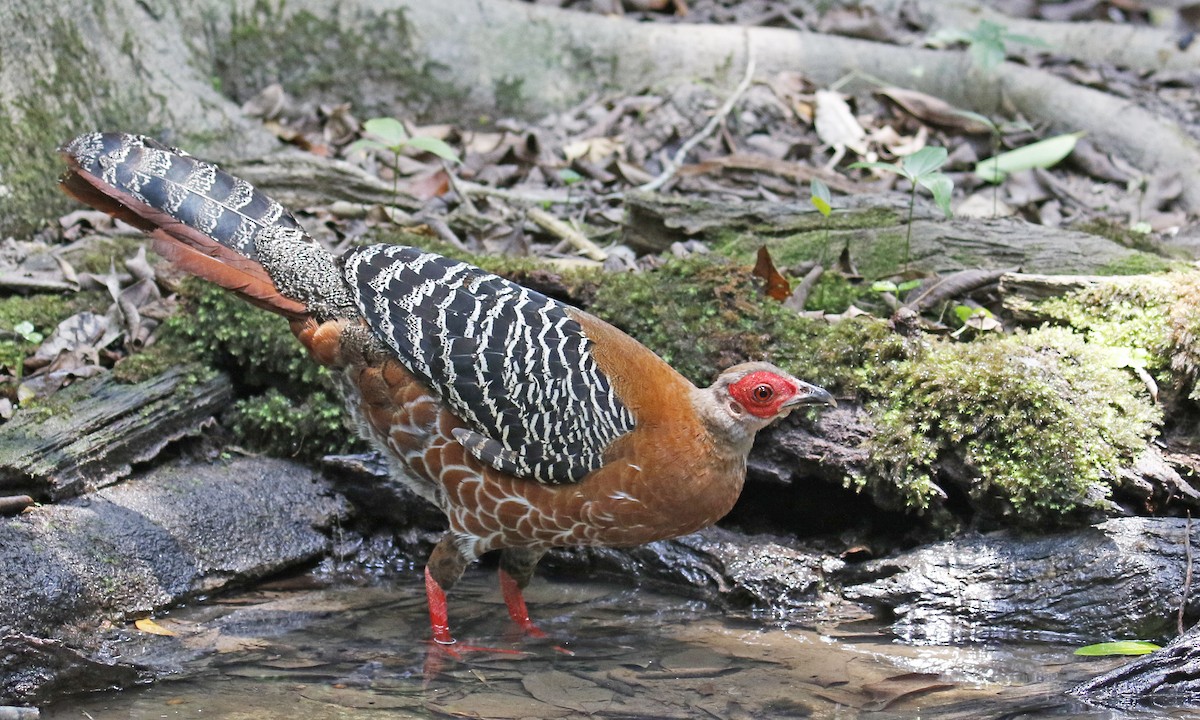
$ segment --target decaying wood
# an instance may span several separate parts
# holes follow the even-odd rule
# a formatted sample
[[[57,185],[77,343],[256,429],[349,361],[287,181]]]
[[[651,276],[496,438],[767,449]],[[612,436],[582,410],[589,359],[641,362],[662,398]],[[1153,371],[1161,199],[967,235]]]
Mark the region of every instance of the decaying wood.
[[[286,207],[296,210],[314,206],[324,206],[335,200],[388,206],[395,205],[405,210],[416,212],[423,204],[401,192],[394,192],[392,185],[350,163],[297,151],[277,153],[255,161],[228,165],[226,169],[245,180]]]
[[[920,200],[915,208],[911,242],[911,268],[942,274],[967,269],[1036,268],[1045,272],[1097,270],[1128,258],[1137,252],[1100,236],[1028,223],[1017,219],[971,220],[947,219],[933,206]],[[679,241],[719,239],[728,244],[731,232],[745,234],[756,249],[767,238],[779,238],[802,233],[825,233],[826,219],[812,207],[801,203],[755,201],[728,203],[633,192],[626,195],[626,222],[622,241],[641,252],[659,253]],[[866,257],[886,236],[903,237],[906,233],[907,200],[901,196],[869,196],[835,197],[833,219],[828,223],[831,246],[849,246],[851,256]]]
[[[1005,310],[1013,315],[1021,323],[1035,323],[1047,319],[1043,314],[1036,311],[1034,305],[1043,301],[1070,293],[1113,278],[1107,277],[1076,275],[1053,275],[1018,273],[1007,273],[1000,278],[999,290]]]
[[[113,483],[128,474],[132,464],[152,459],[169,442],[200,432],[232,399],[232,387],[226,375],[216,375],[198,382],[193,376],[200,369],[186,366],[137,384],[123,384],[106,375],[82,381],[59,392],[44,405],[22,410],[0,428],[0,492],[27,494],[39,500],[58,500]]]

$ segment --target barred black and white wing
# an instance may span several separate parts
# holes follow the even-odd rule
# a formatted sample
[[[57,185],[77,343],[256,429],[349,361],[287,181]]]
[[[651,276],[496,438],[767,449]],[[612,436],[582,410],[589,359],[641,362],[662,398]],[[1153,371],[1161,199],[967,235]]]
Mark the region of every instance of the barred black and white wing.
[[[472,428],[456,435],[471,454],[503,471],[547,483],[575,482],[603,464],[603,452],[614,440],[633,429],[634,419],[594,360],[593,344],[564,304],[468,264],[409,247],[378,245],[351,251],[343,258],[343,272],[361,311],[375,333],[390,346],[408,369],[421,378]]]

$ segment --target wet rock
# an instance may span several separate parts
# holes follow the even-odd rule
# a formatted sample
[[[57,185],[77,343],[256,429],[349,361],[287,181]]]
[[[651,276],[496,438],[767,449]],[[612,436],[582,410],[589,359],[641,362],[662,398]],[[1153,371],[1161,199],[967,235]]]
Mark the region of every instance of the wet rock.
[[[151,680],[151,675],[147,670],[118,662],[112,657],[89,655],[68,646],[61,641],[35,637],[23,634],[12,634],[0,638],[0,695],[8,702],[32,703],[48,697],[88,690],[116,689]]]
[[[392,529],[419,528],[430,530],[444,530],[448,524],[442,512],[412,491],[398,478],[385,458],[376,451],[360,454],[323,457],[323,465],[334,490],[345,497],[357,508],[356,518],[360,526],[368,529],[373,526]]]
[[[1187,570],[1185,520],[1166,518],[1120,518],[1076,531],[1032,537],[1007,531],[937,543],[894,557],[847,567],[833,579],[843,584],[845,598],[872,606],[880,615],[896,617],[891,629],[907,641],[953,643],[998,638],[1094,642],[1125,637],[1152,639],[1171,632],[1184,591],[1184,577]],[[1200,607],[1194,592],[1186,605],[1193,618]],[[1200,542],[1200,524],[1192,530],[1190,544]]]
[[[94,660],[94,630],[106,621],[131,619],[237,584],[244,584],[323,556],[332,545],[328,530],[346,514],[345,502],[335,497],[314,470],[288,461],[259,458],[241,458],[219,463],[178,460],[113,487],[57,504],[37,507],[17,517],[0,520],[0,588],[0,633],[13,637],[58,638]],[[58,665],[48,665],[41,675],[30,675],[24,668],[30,657],[25,640],[12,647],[0,641],[0,700],[27,698],[36,686],[58,682]],[[25,678],[19,688],[8,681],[20,673]],[[92,687],[76,684],[76,691]]]
[[[785,610],[809,604],[817,599],[825,574],[840,565],[840,561],[802,549],[797,543],[776,537],[744,534],[714,527],[678,539],[658,542],[632,548],[572,548],[552,550],[542,562],[542,567],[564,575],[589,576],[600,572],[627,581],[632,579],[736,606],[749,606]]]
[[[1161,649],[1101,675],[1075,687],[1069,692],[1090,702],[1108,706],[1122,708],[1145,702],[1153,702],[1160,705],[1194,705],[1200,702],[1200,626],[1195,626]]]

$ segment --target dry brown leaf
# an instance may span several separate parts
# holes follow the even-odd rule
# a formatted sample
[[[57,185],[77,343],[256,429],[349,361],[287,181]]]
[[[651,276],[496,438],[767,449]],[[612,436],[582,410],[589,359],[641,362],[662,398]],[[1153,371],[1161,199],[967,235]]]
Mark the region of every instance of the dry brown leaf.
[[[450,188],[450,179],[444,168],[439,166],[423,174],[408,180],[403,187],[403,191],[409,195],[422,201],[430,200],[447,192]]]
[[[875,93],[886,98],[922,122],[934,125],[964,134],[989,134],[992,130],[991,126],[955,107],[942,99],[917,91],[896,87],[887,87]]]
[[[937,674],[912,672],[886,678],[878,682],[864,684],[861,689],[873,699],[863,707],[872,710],[883,710],[900,701],[928,693],[955,688],[955,684],[944,681]]]
[[[163,636],[169,636],[174,637],[179,634],[174,631],[162,626],[150,618],[142,618],[135,621],[134,625],[140,631],[146,633]]]
[[[752,274],[765,280],[764,292],[769,297],[780,302],[786,300],[791,294],[790,283],[777,269],[766,246],[761,246],[758,251],[756,264]]]
[[[830,163],[835,165],[848,148],[859,155],[867,154],[866,132],[856,118],[844,98],[838,93],[826,90],[818,90],[815,95],[816,101],[815,129],[821,142],[835,149],[835,160]]]
[[[566,144],[561,149],[568,164],[582,158],[589,162],[597,164],[606,164],[614,155],[619,156],[624,152],[624,143],[620,138],[606,137],[594,137]]]

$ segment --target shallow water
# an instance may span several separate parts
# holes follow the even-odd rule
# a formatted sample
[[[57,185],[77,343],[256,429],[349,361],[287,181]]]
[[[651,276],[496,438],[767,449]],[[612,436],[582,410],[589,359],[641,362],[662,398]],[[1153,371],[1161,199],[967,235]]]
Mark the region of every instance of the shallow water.
[[[526,641],[514,637],[493,575],[475,568],[450,594],[451,621],[461,644],[523,650],[521,656],[467,651],[460,659],[429,643],[422,582],[417,574],[387,586],[322,589],[265,589],[176,612],[157,621],[177,637],[134,634],[124,659],[177,666],[179,673],[150,687],[74,698],[43,708],[43,719],[278,718],[347,719],[393,717],[573,718],[1021,718],[1044,717],[1101,719],[1187,717],[1188,712],[1150,709],[1123,711],[1090,708],[1062,694],[1071,686],[1122,661],[1076,659],[1072,647],[1048,645],[909,646],[892,641],[876,624],[862,622],[823,627],[819,622],[731,616],[703,602],[603,583],[567,583],[537,578],[526,593],[533,615],[552,640]]]

